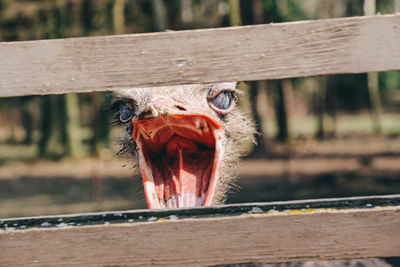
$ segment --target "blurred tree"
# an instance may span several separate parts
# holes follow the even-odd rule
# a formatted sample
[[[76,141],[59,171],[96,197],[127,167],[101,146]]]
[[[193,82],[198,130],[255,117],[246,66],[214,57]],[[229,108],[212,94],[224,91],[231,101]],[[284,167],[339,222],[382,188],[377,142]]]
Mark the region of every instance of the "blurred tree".
[[[273,95],[274,106],[276,119],[277,132],[275,137],[277,141],[284,142],[288,142],[290,138],[289,115],[288,99],[293,99],[293,92],[291,82],[291,80],[278,80],[274,81],[267,81],[267,88]],[[285,20],[285,17],[290,18],[289,10],[289,6],[293,9],[297,9],[296,4],[292,1],[289,2],[285,1],[273,1],[273,3],[269,1],[263,1],[264,7],[267,11],[264,13],[269,14],[268,17],[274,19],[274,22],[279,22]]]
[[[337,88],[334,87],[335,80],[337,79],[337,76],[329,76],[325,77],[318,77],[317,80],[319,84],[319,89],[314,91],[315,97],[314,96],[315,102],[314,102],[317,119],[315,138],[322,139],[329,137],[336,137],[336,125],[337,121],[336,116],[337,112],[336,111],[337,106],[336,103],[336,92]],[[331,18],[345,16],[346,4],[343,0],[334,1],[328,0],[320,0],[317,5],[315,17],[322,19],[326,19]]]
[[[39,144],[39,155],[45,157],[60,158],[65,152],[63,145],[66,124],[64,123],[65,115],[63,111],[65,107],[63,100],[64,96],[60,95],[51,95],[42,97],[41,112],[42,119],[41,124],[41,138]],[[59,2],[54,0],[52,10],[48,13],[47,24],[48,38],[60,37],[60,22],[57,10],[59,7]]]
[[[78,157],[83,155],[82,143],[80,131],[80,118],[78,100],[77,94],[67,94],[63,95],[44,96],[42,99],[42,135],[39,144],[39,155],[46,157],[54,157],[58,158],[62,156]],[[48,15],[48,32],[50,38],[55,38],[64,37],[66,21],[66,0],[58,0],[52,2],[53,6]]]
[[[263,126],[266,125],[263,121],[259,113],[259,106],[261,102],[257,100],[263,91],[267,90],[267,81],[259,81],[255,82],[249,82],[249,96],[251,103],[250,105],[251,109],[251,114],[255,123],[256,131],[256,140],[257,146],[254,146],[253,150],[249,156],[252,157],[264,157],[267,153],[267,147],[266,134]],[[264,21],[264,15],[262,1],[260,0],[254,0],[252,3],[252,16],[247,16],[252,18],[252,23],[257,24],[262,24]],[[264,101],[263,105],[268,105],[268,101]],[[265,97],[267,95],[265,91]]]
[[[25,131],[25,136],[23,141],[21,142],[24,144],[32,144],[33,142],[34,122],[33,116],[31,110],[30,111],[29,106],[30,102],[36,97],[30,96],[20,97],[21,103],[21,118],[23,127]]]
[[[261,88],[267,88],[271,96],[271,100],[274,102],[273,107],[274,106],[277,125],[277,129],[276,140],[283,142],[287,142],[290,138],[289,115],[289,108],[286,100],[294,98],[292,89],[291,80],[280,80],[278,81],[261,81],[257,83],[251,83],[250,90],[251,103],[253,117],[256,123],[257,131],[262,134],[257,137],[258,145],[252,153],[251,156],[262,156],[267,153],[266,148],[267,144],[265,131],[261,126],[266,124],[261,121],[260,117],[257,113],[257,103],[256,99],[260,92]],[[243,9],[242,16],[244,24],[259,24],[271,22],[276,22],[305,19],[306,15],[296,1],[278,1],[254,0],[250,9],[247,1],[241,1],[241,8]],[[267,105],[267,103],[263,103],[263,105]]]
[[[4,40],[3,39],[3,37],[2,30],[3,32],[3,27],[1,27],[2,25],[2,21],[3,5],[3,0],[0,0],[0,41]]]
[[[153,12],[155,20],[154,24],[156,31],[164,31],[167,27],[166,13],[166,9],[163,1],[161,0],[151,0],[152,4]]]
[[[334,81],[337,77],[338,76],[332,76],[328,77],[328,85],[326,88],[327,91],[325,93],[326,111],[329,116],[329,121],[330,125],[327,128],[327,133],[328,137],[333,138],[337,136],[337,90],[338,89],[333,87]]]
[[[82,13],[81,12],[82,23],[81,27],[82,27],[84,35],[86,36],[90,35],[92,31],[95,27],[94,22],[95,12],[95,8],[94,1],[92,0],[83,0],[81,9]]]
[[[80,112],[78,98],[77,94],[72,93],[64,95],[65,106],[65,110],[66,138],[65,137],[66,153],[63,155],[75,158],[80,157],[84,155],[84,152],[81,134],[80,123]]]
[[[378,73],[374,72],[376,73],[368,73],[367,76],[368,89],[369,93],[370,103],[370,108],[372,123],[372,131],[375,133],[381,133],[382,131],[381,121],[382,107],[380,94],[379,89],[379,78]]]
[[[256,138],[257,146],[254,146],[253,149],[249,155],[251,157],[261,157],[265,156],[266,152],[266,136],[263,129],[263,122],[260,115],[258,106],[261,101],[257,101],[259,94],[260,90],[266,90],[267,85],[267,81],[251,81],[248,88],[250,104],[251,115],[255,124],[257,135],[256,133]],[[256,0],[252,2],[251,9],[246,9],[249,7],[245,7],[246,15],[241,12],[241,8],[243,7],[243,2],[236,0],[229,0],[230,6],[230,24],[233,26],[238,26],[242,25],[242,17],[247,18],[251,18],[251,21],[246,20],[246,22],[253,24],[254,23],[259,24],[263,23],[263,8],[261,0]],[[263,103],[263,105],[267,105],[267,103]]]
[[[242,24],[240,8],[240,1],[238,0],[229,0],[230,8],[230,22],[231,26],[241,26]]]
[[[267,146],[266,135],[263,127],[264,123],[259,113],[260,107],[259,109],[260,101],[257,101],[261,93],[261,91],[269,89],[266,81],[253,81],[249,83],[249,95],[250,103],[251,115],[255,124],[256,132],[257,133],[255,137],[256,139],[257,146],[254,146],[253,150],[249,156],[252,157],[261,157],[265,156],[267,152],[266,150]],[[269,102],[263,102],[262,105],[266,106]],[[265,92],[265,96],[267,95]]]
[[[368,89],[370,102],[370,107],[372,119],[372,125],[373,132],[377,133],[381,133],[382,129],[381,124],[381,115],[382,111],[381,99],[379,89],[378,73],[368,73],[367,76]],[[371,16],[375,15],[376,9],[376,4],[375,0],[364,0],[364,14],[367,16]]]
[[[68,36],[73,37],[83,36],[82,35],[82,0],[68,0],[68,17],[67,21],[69,22],[69,27]]]
[[[275,111],[277,126],[278,131],[277,132],[276,139],[281,142],[285,142],[289,141],[290,137],[289,126],[289,121],[288,114],[289,116],[287,101],[288,97],[293,98],[288,94],[292,94],[292,90],[287,90],[292,86],[283,86],[283,80],[279,80],[275,81],[268,81],[268,88],[276,92],[275,98]],[[284,83],[289,84],[292,82],[288,80]]]
[[[325,109],[326,97],[325,99],[326,93],[326,77],[319,77],[317,79],[319,86],[314,92],[315,96],[314,97],[314,101],[315,109],[317,117],[317,126],[316,130],[315,137],[319,139],[323,139],[326,137],[325,124]]]
[[[252,3],[252,15],[253,23],[256,24],[260,24],[264,23],[264,14],[262,0],[254,0]]]
[[[119,34],[125,33],[125,0],[117,0],[113,1],[113,6],[109,6],[107,1],[90,1],[86,0],[86,12],[92,14],[92,19],[85,20],[86,26],[86,30],[95,34],[103,34],[103,32],[107,32],[107,24],[112,24],[112,33]],[[90,126],[92,134],[89,143],[90,155],[95,156],[100,155],[101,151],[109,146],[111,114],[107,110],[110,100],[107,93],[100,93],[96,92],[90,94]],[[112,21],[107,21],[107,12],[112,12]]]
[[[180,2],[181,8],[181,21],[186,24],[192,23],[193,21],[194,14],[193,13],[193,1],[191,0],[181,0],[181,4]]]
[[[41,128],[41,138],[39,144],[39,154],[41,157],[60,158],[65,153],[64,146],[63,147],[64,142],[65,126],[66,126],[62,110],[64,109],[64,105],[63,96],[59,95],[51,95],[42,97],[41,110],[42,117]]]
[[[116,34],[123,34],[125,31],[125,16],[124,12],[125,8],[125,0],[116,0],[114,1],[113,10],[113,32]]]

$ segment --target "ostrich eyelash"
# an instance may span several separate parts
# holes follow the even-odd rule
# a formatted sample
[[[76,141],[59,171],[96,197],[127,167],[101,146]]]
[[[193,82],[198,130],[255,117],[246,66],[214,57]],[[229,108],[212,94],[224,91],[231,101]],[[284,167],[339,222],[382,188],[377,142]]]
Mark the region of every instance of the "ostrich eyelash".
[[[132,99],[126,98],[119,98],[121,99],[116,99],[109,107],[109,112],[110,110],[113,114],[112,123],[115,125],[122,125],[126,123],[126,122],[121,121],[120,116],[120,105],[124,105],[123,104],[130,106],[134,109],[135,109],[136,105],[134,101]]]
[[[221,84],[218,84],[211,87],[209,87],[208,91],[207,100],[209,101],[213,98],[217,96],[219,94],[225,92],[230,93],[233,97],[233,101],[236,103],[242,94],[242,92],[235,87],[228,87]]]

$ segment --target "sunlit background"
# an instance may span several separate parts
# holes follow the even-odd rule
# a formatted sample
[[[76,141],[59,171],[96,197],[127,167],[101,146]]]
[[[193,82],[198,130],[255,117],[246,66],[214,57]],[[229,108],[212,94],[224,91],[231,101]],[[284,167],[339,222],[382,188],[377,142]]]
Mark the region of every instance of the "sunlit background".
[[[249,82],[239,85],[248,94],[240,103],[243,110],[257,122],[258,146],[247,144],[249,153],[238,169],[238,188],[228,196],[228,203],[300,199],[400,193],[400,71],[395,72],[288,79],[284,80]],[[110,93],[90,93],[42,96],[31,96],[0,99],[0,218],[10,217],[95,211],[144,208],[143,194],[139,189],[140,180],[133,178],[132,159],[126,156],[117,156],[122,129],[112,123],[112,115],[107,109],[111,100]],[[233,0],[202,1],[198,0],[103,0],[56,0],[50,1],[0,0],[0,40],[5,42],[74,37],[122,34],[218,27],[364,15],[363,1],[327,0]],[[394,12],[393,0],[376,0],[376,13],[386,14]]]

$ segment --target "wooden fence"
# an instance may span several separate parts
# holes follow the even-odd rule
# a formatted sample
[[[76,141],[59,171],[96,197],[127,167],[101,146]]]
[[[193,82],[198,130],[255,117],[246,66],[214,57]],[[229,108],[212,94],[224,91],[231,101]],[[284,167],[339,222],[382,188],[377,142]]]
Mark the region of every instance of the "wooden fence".
[[[209,265],[248,262],[272,262],[374,257],[400,257],[400,195],[389,196],[250,204],[168,211],[132,211],[0,220],[0,266],[117,265]],[[400,14],[371,17],[360,17],[190,31],[19,42],[0,43],[0,97],[25,95],[110,90],[119,88],[173,84],[245,80],[272,79],[344,73],[355,73],[400,70]]]
[[[382,16],[346,18],[213,29],[127,35],[0,43],[0,97],[40,94],[99,91],[133,87],[192,83],[290,78],[296,77],[345,73],[357,73],[396,70],[400,70],[400,15],[386,15]]]
[[[108,266],[135,265],[175,266],[182,265],[209,265],[251,262],[276,262],[330,259],[400,256],[400,195],[369,197],[248,204],[179,210],[151,211],[147,210],[84,214],[0,220],[0,266],[29,266],[27,265],[50,266],[72,265],[83,266],[103,265]]]

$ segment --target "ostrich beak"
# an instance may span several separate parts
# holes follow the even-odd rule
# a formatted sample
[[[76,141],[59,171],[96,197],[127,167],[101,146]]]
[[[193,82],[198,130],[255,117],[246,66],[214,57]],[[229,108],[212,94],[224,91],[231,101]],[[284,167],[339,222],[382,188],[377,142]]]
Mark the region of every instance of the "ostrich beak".
[[[180,105],[169,105],[170,101],[162,99],[151,103],[133,123],[133,132],[132,136],[136,143],[139,156],[139,166],[143,181],[147,204],[150,209],[208,206],[212,204],[223,156],[223,146],[224,130],[219,122],[209,116],[191,111]]]

